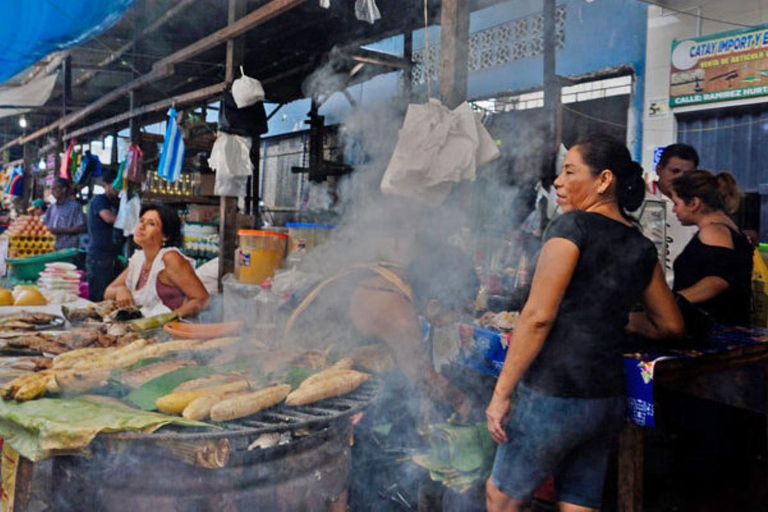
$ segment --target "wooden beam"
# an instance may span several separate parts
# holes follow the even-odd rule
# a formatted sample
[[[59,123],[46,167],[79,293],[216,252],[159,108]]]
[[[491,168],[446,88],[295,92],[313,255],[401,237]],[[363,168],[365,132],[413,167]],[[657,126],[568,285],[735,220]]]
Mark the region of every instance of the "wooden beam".
[[[306,2],[306,0],[273,0],[267,4],[253,11],[236,22],[157,62],[153,66],[152,71],[121,87],[109,93],[85,108],[69,115],[43,129],[39,130],[33,134],[37,138],[56,128],[63,129],[74,124],[108,104],[135,90],[172,75],[174,71],[173,64],[184,60],[223,43],[227,40],[238,36]],[[0,150],[20,144],[21,137],[5,145]],[[34,140],[28,136],[25,140]]]
[[[305,3],[307,0],[273,0],[239,19],[235,22],[164,58],[154,64],[153,69],[172,65],[189,59],[203,52],[225,43],[228,40],[235,38],[268,21]]]
[[[131,111],[124,113],[68,133],[63,137],[67,140],[84,134],[96,132],[105,128],[154,112],[161,111],[170,107],[174,104],[180,105],[192,103],[214,97],[220,94],[226,89],[227,85],[223,82],[218,84],[177,96],[170,99],[161,100],[144,106],[135,108]]]
[[[89,115],[99,110],[103,107],[111,103],[137,89],[154,82],[173,75],[173,66],[165,66],[163,67],[154,67],[150,73],[143,75],[98,99],[85,108],[68,115],[59,121],[62,129],[72,125],[85,118]]]
[[[441,27],[440,74],[439,94],[444,105],[450,108],[454,108],[467,99],[467,92],[469,28],[469,3],[463,0],[442,0]]]
[[[179,2],[147,26],[138,36],[138,38],[143,38],[149,35],[161,27],[185,8],[197,0],[180,0]],[[118,59],[134,46],[134,40],[128,42],[104,59],[98,63],[96,68],[81,75],[75,82],[75,86],[79,86],[94,76],[97,72],[108,72],[108,70],[100,69],[114,62]]]

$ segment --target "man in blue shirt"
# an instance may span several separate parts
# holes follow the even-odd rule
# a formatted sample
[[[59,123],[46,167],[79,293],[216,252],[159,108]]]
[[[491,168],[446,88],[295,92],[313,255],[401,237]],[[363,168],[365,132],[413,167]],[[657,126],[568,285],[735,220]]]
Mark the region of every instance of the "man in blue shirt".
[[[56,201],[48,209],[42,217],[43,222],[55,236],[55,250],[60,250],[78,247],[80,234],[86,231],[85,221],[80,203],[71,197],[71,184],[64,178],[56,177],[51,188],[51,193]]]
[[[107,167],[102,173],[103,185],[106,193],[94,196],[88,206],[87,220],[89,239],[86,262],[87,278],[89,289],[89,298],[93,301],[102,301],[105,289],[116,277],[115,267],[120,248],[115,241],[113,226],[115,222],[119,206],[118,193],[112,185],[116,177],[116,170]]]

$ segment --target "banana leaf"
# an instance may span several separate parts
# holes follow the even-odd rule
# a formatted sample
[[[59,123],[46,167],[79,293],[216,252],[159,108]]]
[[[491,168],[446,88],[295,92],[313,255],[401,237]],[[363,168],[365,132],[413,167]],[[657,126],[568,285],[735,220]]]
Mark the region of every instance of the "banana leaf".
[[[253,365],[249,360],[213,367],[200,367],[194,366],[181,368],[160,376],[147,382],[124,397],[125,400],[146,411],[156,410],[155,401],[160,397],[169,394],[179,385],[187,381],[216,374],[250,369]]]
[[[128,323],[138,332],[146,331],[158,328],[171,321],[175,320],[179,316],[175,313],[171,312],[156,315],[144,318],[139,318]]]
[[[414,463],[429,470],[431,479],[459,492],[464,492],[487,477],[492,467],[495,451],[495,447],[484,422],[473,425],[458,425],[445,423],[432,425],[425,434],[430,447],[430,451],[411,457]]]
[[[44,398],[25,402],[0,401],[0,435],[11,447],[30,460],[38,461],[62,451],[70,452],[85,449],[97,434],[104,432],[137,431],[150,433],[165,425],[172,424],[193,427],[214,427],[205,423],[157,413],[142,411],[114,404],[104,400],[96,403],[87,400]]]

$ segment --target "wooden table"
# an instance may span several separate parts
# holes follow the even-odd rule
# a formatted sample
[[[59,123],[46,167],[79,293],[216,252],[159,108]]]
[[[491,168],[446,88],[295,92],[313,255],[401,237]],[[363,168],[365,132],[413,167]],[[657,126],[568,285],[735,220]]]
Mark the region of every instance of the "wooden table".
[[[694,357],[666,359],[655,364],[654,382],[661,385],[681,382],[716,371],[740,368],[750,365],[763,365],[767,384],[768,382],[768,341],[763,343],[733,347],[718,353],[706,354]],[[627,422],[620,437],[619,448],[618,475],[619,507],[620,512],[643,512],[643,452],[645,429],[633,423]]]

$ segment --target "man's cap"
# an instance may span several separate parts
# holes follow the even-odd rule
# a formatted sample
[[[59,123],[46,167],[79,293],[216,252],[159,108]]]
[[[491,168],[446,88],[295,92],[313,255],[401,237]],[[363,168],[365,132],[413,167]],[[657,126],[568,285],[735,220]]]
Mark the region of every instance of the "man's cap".
[[[45,201],[42,199],[38,198],[33,200],[30,207],[26,210],[28,211],[32,211],[37,208],[44,208],[45,206]]]

